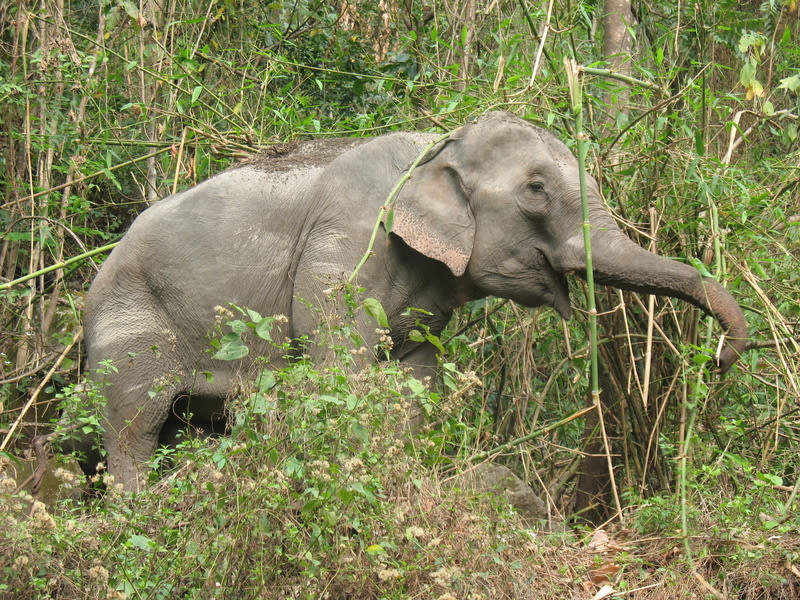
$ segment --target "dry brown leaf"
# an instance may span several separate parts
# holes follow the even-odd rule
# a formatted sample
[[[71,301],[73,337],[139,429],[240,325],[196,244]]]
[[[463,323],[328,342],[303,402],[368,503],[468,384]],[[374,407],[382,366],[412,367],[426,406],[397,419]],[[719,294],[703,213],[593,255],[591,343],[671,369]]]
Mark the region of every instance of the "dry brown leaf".
[[[617,573],[620,569],[620,565],[613,563],[608,563],[595,569],[590,570],[587,574],[591,582],[596,585],[600,585],[608,582],[610,577]]]

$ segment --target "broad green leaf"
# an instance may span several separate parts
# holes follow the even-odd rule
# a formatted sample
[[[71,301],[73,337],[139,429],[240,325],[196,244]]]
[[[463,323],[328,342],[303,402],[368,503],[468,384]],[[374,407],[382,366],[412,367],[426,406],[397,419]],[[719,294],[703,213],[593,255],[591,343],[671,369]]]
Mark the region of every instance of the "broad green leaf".
[[[369,503],[374,504],[377,502],[377,499],[373,493],[368,489],[362,483],[358,481],[354,481],[350,484],[350,488],[366,499]]]
[[[777,89],[787,89],[793,92],[800,90],[800,73],[792,76],[781,79]]]
[[[249,353],[249,349],[242,341],[239,335],[235,333],[227,333],[220,341],[219,348],[213,356],[215,359],[228,361],[237,360],[244,357]]]
[[[236,334],[240,336],[246,332],[248,327],[247,323],[241,320],[237,319],[229,322],[228,324],[232,331]]]
[[[301,477],[303,473],[303,465],[297,458],[290,456],[285,459],[284,464],[284,473],[289,476],[296,476]]]
[[[375,556],[385,554],[385,549],[379,544],[373,544],[369,546],[364,550],[370,555]]]
[[[739,80],[744,87],[749,88],[751,84],[754,79],[755,70],[755,66],[748,60],[742,67],[740,71],[740,75]]]
[[[381,304],[377,299],[371,298],[364,298],[363,304],[366,311],[378,324],[382,329],[389,329],[389,325],[388,318]]]
[[[263,415],[268,413],[272,407],[272,402],[269,401],[268,398],[261,394],[257,394],[253,399],[252,404],[252,410],[253,414],[259,415]]]
[[[783,479],[779,476],[769,473],[758,473],[757,477],[761,480],[771,485],[778,486],[784,485]]]
[[[153,541],[149,538],[142,535],[134,534],[128,538],[129,543],[133,546],[141,549],[149,551],[154,545]]]
[[[253,323],[257,323],[262,319],[262,315],[258,312],[252,309],[246,307],[245,311],[248,317]]]
[[[436,347],[440,354],[444,355],[446,352],[445,348],[441,342],[438,336],[433,334],[429,333],[426,336],[426,340],[430,343],[435,347]]]
[[[412,378],[407,381],[407,385],[414,395],[421,395],[427,392],[427,388],[418,380]]]
[[[255,332],[257,336],[264,340],[268,342],[272,342],[271,332],[274,321],[273,317],[264,317],[257,321],[256,320]]]
[[[138,20],[139,16],[139,12],[138,7],[135,3],[130,0],[123,0],[120,4],[125,11],[132,20]]]
[[[257,388],[259,392],[264,393],[270,391],[276,384],[276,380],[275,375],[272,370],[264,369],[258,378],[257,383]]]

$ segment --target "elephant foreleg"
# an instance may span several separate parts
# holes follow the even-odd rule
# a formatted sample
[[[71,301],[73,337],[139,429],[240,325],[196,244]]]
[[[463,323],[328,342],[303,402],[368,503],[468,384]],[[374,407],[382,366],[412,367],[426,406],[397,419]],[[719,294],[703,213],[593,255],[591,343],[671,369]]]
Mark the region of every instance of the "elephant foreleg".
[[[104,441],[108,454],[108,468],[116,483],[121,483],[127,491],[139,491],[145,486],[145,465],[150,460],[157,448],[161,429],[169,414],[170,404],[175,391],[172,385],[162,386],[158,389],[148,389],[148,383],[142,382],[123,391],[129,401],[110,403],[107,408],[104,430]]]

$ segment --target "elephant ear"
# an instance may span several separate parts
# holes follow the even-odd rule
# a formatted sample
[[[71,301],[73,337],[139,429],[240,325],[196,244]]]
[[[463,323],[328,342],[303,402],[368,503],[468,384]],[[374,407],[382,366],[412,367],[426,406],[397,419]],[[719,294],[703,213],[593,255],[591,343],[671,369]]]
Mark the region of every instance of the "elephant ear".
[[[454,275],[459,276],[464,274],[472,252],[475,230],[475,221],[468,203],[468,199],[457,171],[450,165],[443,152],[439,152],[434,158],[418,166],[402,189],[393,206],[393,216],[390,226],[387,218],[385,223],[392,232],[402,238],[406,244],[427,257],[437,260],[447,265]]]

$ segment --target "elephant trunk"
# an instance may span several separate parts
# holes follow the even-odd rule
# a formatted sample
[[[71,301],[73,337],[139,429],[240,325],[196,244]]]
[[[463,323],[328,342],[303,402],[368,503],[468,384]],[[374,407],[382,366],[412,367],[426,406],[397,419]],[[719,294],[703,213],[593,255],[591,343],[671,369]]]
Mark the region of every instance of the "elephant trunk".
[[[725,373],[744,351],[747,339],[747,326],[742,311],[730,293],[715,280],[703,276],[693,267],[652,253],[635,244],[617,228],[610,225],[603,229],[596,228],[592,238],[593,269],[595,281],[625,290],[674,297],[690,302],[718,320],[726,334],[726,343],[718,358],[719,373]],[[585,277],[585,265],[582,255],[579,259],[576,255],[577,240],[573,240],[572,249],[573,259],[584,265],[573,270]],[[584,252],[581,238],[580,253]]]

